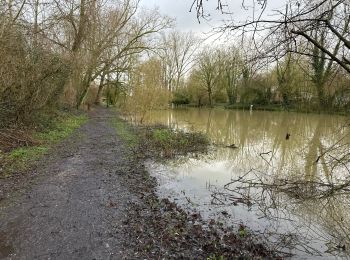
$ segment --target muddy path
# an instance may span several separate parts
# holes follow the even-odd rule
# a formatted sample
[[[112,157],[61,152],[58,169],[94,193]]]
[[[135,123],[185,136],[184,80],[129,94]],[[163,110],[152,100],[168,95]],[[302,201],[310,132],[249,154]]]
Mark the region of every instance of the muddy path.
[[[122,183],[118,174],[115,174],[115,169],[126,163],[125,156],[125,150],[121,141],[116,135],[115,130],[110,123],[113,113],[104,109],[98,109],[91,113],[89,121],[62,143],[52,150],[50,154],[43,159],[34,170],[28,173],[27,177],[20,177],[16,184],[16,192],[8,193],[0,202],[0,259],[113,259],[130,258],[132,249],[125,248],[129,238],[125,233],[121,232],[121,228],[127,217],[127,205],[136,199]],[[4,187],[10,185],[0,180],[0,184]]]

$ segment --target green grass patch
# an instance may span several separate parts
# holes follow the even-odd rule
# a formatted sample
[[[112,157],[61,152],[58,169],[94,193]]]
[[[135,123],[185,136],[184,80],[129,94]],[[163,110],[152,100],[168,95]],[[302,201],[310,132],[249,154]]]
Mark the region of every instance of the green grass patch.
[[[0,153],[0,161],[3,165],[0,170],[0,176],[6,177],[11,175],[17,172],[21,172],[33,166],[34,163],[44,155],[48,153],[49,149],[55,144],[67,137],[73,133],[75,129],[79,128],[83,123],[87,121],[87,115],[74,115],[68,114],[61,117],[55,121],[50,124],[50,128],[45,130],[41,132],[37,132],[33,134],[33,138],[37,141],[38,145],[31,146],[19,147],[7,153]]]
[[[33,147],[19,148],[14,150],[9,154],[9,158],[13,160],[21,160],[25,161],[29,160],[33,158],[36,158],[41,155],[46,153],[48,149],[48,147],[46,146],[37,146]]]
[[[171,158],[180,155],[184,155],[200,153],[206,153],[210,142],[206,135],[202,133],[198,132],[187,132],[180,130],[171,129],[164,126],[150,126],[152,127],[147,127],[141,130],[140,135],[142,137],[142,141],[141,145],[143,145],[145,149],[152,152],[154,157],[160,157]]]
[[[112,123],[117,132],[118,135],[129,147],[134,148],[138,145],[139,141],[139,139],[137,135],[134,130],[128,122],[120,118],[117,118],[113,119]]]
[[[205,134],[197,132],[187,132],[180,130],[174,130],[162,125],[145,126],[141,125],[132,125],[123,119],[115,118],[112,122],[115,129],[119,137],[137,154],[155,159],[162,158],[172,158],[178,155],[185,155],[199,153],[206,153],[210,144],[209,140]]]
[[[20,172],[25,170],[31,166],[32,166],[32,164],[42,156],[48,152],[49,148],[50,147],[41,145],[42,146],[24,147],[18,148],[12,151],[6,156],[5,157],[5,162],[6,162],[3,176],[9,176],[16,172]]]
[[[53,129],[35,134],[36,139],[43,142],[48,143],[55,143],[67,137],[71,134],[72,134],[74,130],[81,126],[87,120],[87,116],[83,115],[73,115],[75,116],[70,116],[59,121],[55,123]]]

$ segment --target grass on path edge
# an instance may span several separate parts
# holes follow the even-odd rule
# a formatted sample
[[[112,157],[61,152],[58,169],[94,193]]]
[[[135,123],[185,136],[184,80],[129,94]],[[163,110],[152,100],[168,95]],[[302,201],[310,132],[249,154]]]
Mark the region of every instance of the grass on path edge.
[[[67,114],[52,122],[51,127],[45,130],[38,132],[33,133],[33,138],[37,141],[38,145],[29,146],[21,147],[15,149],[7,153],[0,152],[0,177],[6,177],[10,176],[15,173],[22,172],[31,167],[36,160],[40,159],[44,155],[48,153],[49,149],[54,145],[58,143],[69,136],[78,128],[84,123],[88,120],[87,115],[83,114],[78,115],[74,114]]]

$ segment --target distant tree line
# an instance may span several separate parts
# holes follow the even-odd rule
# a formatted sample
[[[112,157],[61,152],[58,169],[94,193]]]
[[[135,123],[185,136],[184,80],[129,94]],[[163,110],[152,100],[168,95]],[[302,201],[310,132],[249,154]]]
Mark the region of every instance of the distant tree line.
[[[253,0],[249,1],[242,1],[242,9],[247,11],[247,20],[237,21],[233,17],[219,28],[218,32],[229,32],[233,43],[239,42],[241,51],[248,53],[250,57],[243,57],[244,66],[241,77],[240,90],[238,97],[238,102],[263,103],[277,102],[284,106],[307,106],[311,108],[320,110],[349,109],[349,99],[350,47],[349,40],[350,4],[347,0],[287,1],[284,9],[278,10],[268,13],[269,0]],[[198,20],[206,18],[209,11],[206,1],[194,0],[190,10],[196,10]],[[224,14],[229,11],[226,1],[214,0],[217,4],[217,10]],[[212,104],[212,86],[208,80],[206,84],[208,104]],[[198,68],[204,68],[200,65],[208,59],[206,53],[202,53]],[[254,65],[254,63],[266,64],[262,67]],[[227,97],[232,104],[233,100],[231,91],[231,97]],[[215,89],[220,89],[219,83]],[[220,55],[214,55],[216,59]],[[213,61],[214,57],[209,60]]]
[[[211,106],[217,103],[226,103],[230,105],[276,105],[286,109],[290,108],[315,111],[324,110],[339,110],[350,109],[350,79],[349,74],[338,66],[322,56],[313,55],[307,56],[296,53],[289,53],[281,57],[275,56],[268,59],[258,60],[250,55],[240,47],[219,46],[214,48],[207,47],[197,55],[194,66],[183,86],[175,91],[173,102],[177,104],[191,103],[198,106],[207,105]],[[310,49],[311,53],[318,50]]]

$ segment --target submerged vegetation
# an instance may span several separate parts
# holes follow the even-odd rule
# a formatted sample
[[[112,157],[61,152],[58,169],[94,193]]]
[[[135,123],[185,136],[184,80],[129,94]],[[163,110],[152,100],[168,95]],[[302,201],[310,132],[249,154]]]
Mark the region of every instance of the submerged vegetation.
[[[199,132],[187,132],[178,129],[176,130],[169,128],[163,125],[152,125],[148,126],[138,125],[132,125],[125,121],[119,118],[114,120],[114,125],[117,130],[118,135],[133,149],[135,153],[140,153],[146,156],[154,159],[167,158],[167,159],[179,156],[202,153],[206,153],[210,144],[208,137],[204,134]]]
[[[155,152],[159,156],[167,158],[172,158],[176,156],[182,155],[186,155],[194,153],[203,153],[207,152],[209,144],[209,140],[204,134],[197,132],[185,132],[181,130],[175,130],[162,126],[155,126],[153,127],[148,127],[144,128],[143,133],[141,134],[143,142],[142,146],[145,148],[148,147]]]

